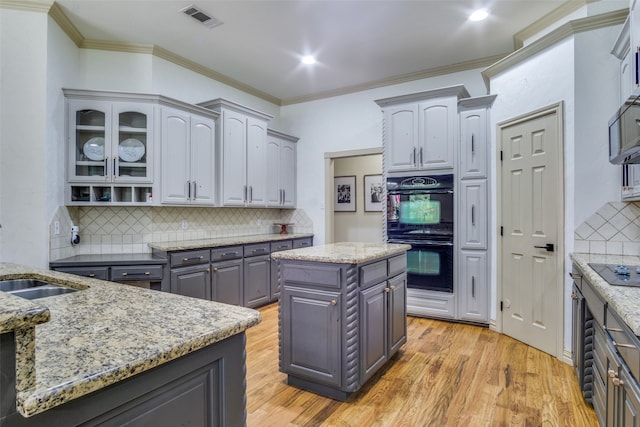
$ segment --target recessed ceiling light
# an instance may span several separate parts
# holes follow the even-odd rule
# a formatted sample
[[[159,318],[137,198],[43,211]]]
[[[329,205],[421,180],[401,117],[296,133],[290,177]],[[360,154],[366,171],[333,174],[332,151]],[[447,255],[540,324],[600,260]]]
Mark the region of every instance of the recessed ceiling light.
[[[305,55],[301,60],[302,63],[305,64],[309,65],[317,63],[316,62],[316,58],[310,55]]]
[[[488,17],[489,13],[486,9],[479,9],[475,11],[469,16],[469,20],[474,21],[479,21],[483,20]]]

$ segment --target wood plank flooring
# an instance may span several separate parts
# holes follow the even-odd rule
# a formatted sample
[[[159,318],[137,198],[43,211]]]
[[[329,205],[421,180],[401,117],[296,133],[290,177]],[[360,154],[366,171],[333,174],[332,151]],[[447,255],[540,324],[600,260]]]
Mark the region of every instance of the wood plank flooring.
[[[346,402],[340,402],[286,385],[286,376],[278,371],[278,334],[277,303],[260,309],[263,321],[247,331],[247,426],[252,427],[275,426],[336,426],[345,427],[368,426],[554,426],[598,426],[594,409],[584,402],[572,367],[544,353],[506,336],[481,327],[413,317],[408,317],[408,341],[391,363]]]

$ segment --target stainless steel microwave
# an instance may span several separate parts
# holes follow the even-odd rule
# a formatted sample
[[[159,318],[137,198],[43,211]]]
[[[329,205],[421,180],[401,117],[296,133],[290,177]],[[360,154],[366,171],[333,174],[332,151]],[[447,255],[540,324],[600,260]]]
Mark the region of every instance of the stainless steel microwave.
[[[628,99],[612,118],[609,122],[609,159],[612,164],[635,164],[640,163],[640,94],[636,94],[628,98]]]

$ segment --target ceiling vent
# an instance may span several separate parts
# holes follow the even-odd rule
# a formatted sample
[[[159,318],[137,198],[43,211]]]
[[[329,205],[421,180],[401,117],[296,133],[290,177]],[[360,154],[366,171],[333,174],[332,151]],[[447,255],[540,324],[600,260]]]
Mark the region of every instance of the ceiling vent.
[[[223,22],[214,17],[209,15],[194,5],[190,5],[178,11],[181,12],[191,17],[209,28],[213,28],[223,24]]]

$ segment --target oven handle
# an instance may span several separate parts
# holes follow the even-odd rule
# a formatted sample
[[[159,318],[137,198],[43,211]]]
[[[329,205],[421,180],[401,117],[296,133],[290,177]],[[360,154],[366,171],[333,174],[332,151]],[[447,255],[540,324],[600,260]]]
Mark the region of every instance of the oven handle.
[[[453,190],[449,189],[445,190],[438,190],[416,189],[412,190],[408,189],[403,189],[399,190],[388,190],[387,193],[389,195],[411,195],[434,194],[453,194]]]
[[[389,240],[388,243],[392,243],[407,244],[418,246],[429,246],[433,247],[438,246],[443,246],[450,247],[454,246],[454,242],[442,242],[426,240],[397,240]]]

